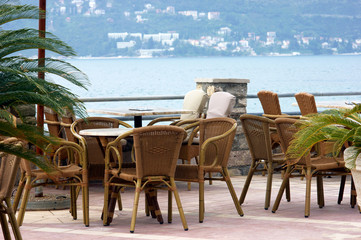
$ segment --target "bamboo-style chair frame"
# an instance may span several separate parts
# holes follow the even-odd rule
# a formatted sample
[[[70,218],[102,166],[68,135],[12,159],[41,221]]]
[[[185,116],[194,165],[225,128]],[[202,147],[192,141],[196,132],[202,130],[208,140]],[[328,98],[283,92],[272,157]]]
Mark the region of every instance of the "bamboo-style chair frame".
[[[89,117],[85,119],[78,119],[74,121],[71,125],[70,130],[71,134],[76,138],[79,143],[85,150],[88,161],[89,167],[89,180],[103,180],[104,176],[104,151],[98,142],[96,138],[92,137],[84,137],[79,134],[80,130],[88,129],[101,128],[117,128],[121,126],[127,128],[132,128],[132,126],[120,120],[112,118],[102,117]],[[68,137],[71,135],[67,135]]]
[[[211,118],[209,119],[203,119],[198,122],[199,132],[199,162],[196,164],[185,164],[177,165],[175,177],[176,181],[197,182],[199,185],[199,222],[203,223],[205,210],[204,201],[204,180],[217,180],[226,182],[237,211],[240,216],[243,216],[243,212],[240,205],[233,187],[227,167],[229,156],[236,131],[237,125],[236,120],[229,118]],[[221,177],[217,177],[216,175],[209,173],[219,173]],[[208,173],[209,177],[204,177]]]
[[[184,230],[188,230],[187,224],[174,179],[174,174],[181,144],[186,134],[184,129],[176,126],[158,125],[160,126],[149,126],[140,128],[136,128],[118,137],[113,141],[108,143],[106,150],[104,181],[104,197],[103,220],[103,225],[109,225],[111,216],[108,215],[110,189],[114,189],[114,187],[135,187],[135,194],[131,224],[130,229],[130,233],[134,232],[140,193],[143,190],[151,190],[165,187],[169,191],[168,198],[168,222],[172,221],[171,205],[172,199],[170,192],[173,192],[175,197]],[[136,168],[122,168],[123,162],[122,151],[119,150],[119,141],[133,135],[136,164]],[[110,156],[114,152],[116,156],[117,165],[112,162]]]
[[[0,221],[4,239],[11,240],[11,236],[8,221],[10,222],[12,228],[13,234],[16,240],[21,240],[22,238],[19,228],[19,226],[16,220],[15,214],[12,207],[11,201],[11,197],[16,179],[16,175],[20,164],[21,158],[19,157],[1,152],[0,155],[0,217]],[[15,138],[9,138],[0,142],[3,144],[13,144],[17,147],[21,148],[24,147],[24,143]],[[6,215],[9,215],[7,220]]]
[[[40,169],[34,169],[28,161],[22,159],[21,166],[21,175],[17,192],[14,200],[13,207],[14,213],[18,209],[20,198],[22,198],[17,219],[19,226],[22,225],[29,196],[31,188],[48,185],[65,186],[70,186],[71,204],[70,212],[74,220],[77,219],[77,208],[76,204],[77,196],[77,188],[81,189],[82,193],[82,198],[83,220],[85,226],[89,227],[89,192],[88,169],[88,164],[84,149],[78,144],[61,139],[60,138],[56,145],[49,145],[45,152],[45,157],[48,161],[49,165],[53,165],[54,171],[50,173],[45,172]],[[66,163],[62,160],[66,158]],[[59,161],[62,161],[61,165]]]
[[[311,186],[311,181],[312,177],[316,177],[317,181],[317,201],[320,208],[324,207],[323,177],[333,175],[344,175],[348,174],[344,167],[345,164],[342,157],[330,157],[319,154],[312,158],[310,153],[308,155],[299,159],[287,159],[287,168],[280,188],[271,212],[275,213],[279,206],[286,185],[290,177],[297,176],[305,177],[306,181],[305,208],[304,216],[309,218],[310,212]],[[279,118],[275,120],[276,127],[280,137],[281,143],[284,149],[287,149],[293,137],[293,135],[297,130],[294,124],[296,123],[297,119]],[[299,173],[296,175],[293,173]]]
[[[264,112],[263,116],[271,119],[274,120],[281,117],[294,118],[298,119],[301,117],[299,116],[290,115],[282,113],[279,101],[278,94],[274,92],[265,90],[262,90],[257,93],[257,95],[260,101]],[[271,125],[271,131],[272,147],[273,149],[280,145],[280,140],[276,129],[274,125]]]
[[[246,179],[240,198],[240,204],[243,204],[245,198],[251,182],[253,176],[255,172],[262,172],[267,171],[267,182],[266,187],[265,202],[264,207],[266,211],[270,207],[270,203],[272,187],[272,180],[274,171],[282,171],[285,164],[285,158],[283,153],[272,153],[270,130],[270,126],[274,125],[274,121],[265,117],[258,116],[246,114],[240,115],[240,119],[244,133],[246,137],[249,148],[251,155],[252,160],[249,172]],[[287,201],[290,201],[290,195],[289,184],[287,184],[286,193]],[[261,165],[265,166],[261,169],[257,168]]]

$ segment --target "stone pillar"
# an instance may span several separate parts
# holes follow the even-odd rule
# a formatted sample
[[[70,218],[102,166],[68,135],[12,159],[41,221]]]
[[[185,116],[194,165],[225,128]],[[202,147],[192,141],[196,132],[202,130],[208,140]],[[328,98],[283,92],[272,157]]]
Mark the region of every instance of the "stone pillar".
[[[247,144],[239,119],[240,115],[246,113],[247,101],[247,85],[250,81],[247,79],[235,79],[233,78],[229,79],[207,78],[195,78],[196,88],[201,89],[209,95],[216,91],[222,91],[230,93],[236,97],[236,103],[234,107],[230,117],[236,120],[238,125],[237,130],[230,157],[228,165],[232,175],[246,175],[248,171],[251,159]]]

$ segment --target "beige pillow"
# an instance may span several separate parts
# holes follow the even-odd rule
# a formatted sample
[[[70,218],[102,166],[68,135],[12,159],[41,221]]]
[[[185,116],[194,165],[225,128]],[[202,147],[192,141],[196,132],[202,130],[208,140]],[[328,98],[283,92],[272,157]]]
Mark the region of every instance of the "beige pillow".
[[[233,95],[227,92],[216,92],[211,95],[209,102],[207,114],[207,119],[209,118],[224,117],[229,117],[231,113],[236,102],[236,97]]]
[[[194,112],[195,113],[187,114],[181,114],[180,120],[187,120],[194,119],[198,118],[201,113],[202,113],[208,98],[207,94],[203,91],[199,89],[194,90],[190,91],[184,96],[183,108],[185,110],[193,110]]]

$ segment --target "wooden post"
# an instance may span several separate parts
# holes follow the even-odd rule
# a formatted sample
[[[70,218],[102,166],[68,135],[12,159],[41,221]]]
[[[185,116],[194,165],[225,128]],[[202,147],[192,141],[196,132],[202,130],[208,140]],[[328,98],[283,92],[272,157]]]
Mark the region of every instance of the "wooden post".
[[[39,9],[44,12],[44,16],[39,10],[39,37],[41,38],[45,38],[46,24],[46,13],[45,15],[46,7],[46,0],[39,0]],[[37,105],[37,127],[43,131],[44,125],[44,106],[40,105]],[[38,66],[40,67],[44,67],[45,65],[45,49],[38,49]],[[35,197],[43,197],[43,192],[42,187],[39,187],[35,188]],[[44,72],[38,72],[38,78],[43,79],[45,79],[45,75]],[[36,152],[39,154],[43,154],[40,148],[36,148]]]

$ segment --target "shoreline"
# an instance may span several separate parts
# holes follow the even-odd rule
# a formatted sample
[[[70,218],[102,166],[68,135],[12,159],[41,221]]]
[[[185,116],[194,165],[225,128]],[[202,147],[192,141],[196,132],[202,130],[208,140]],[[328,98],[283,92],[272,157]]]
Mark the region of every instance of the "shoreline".
[[[231,58],[244,57],[292,57],[313,56],[361,56],[361,53],[345,53],[341,54],[323,55],[301,54],[281,54],[273,53],[275,54],[263,55],[259,55],[253,56],[255,55],[245,56],[178,56],[180,57],[172,56],[166,56],[158,57],[146,56],[148,57],[140,56],[120,56],[106,57],[102,56],[98,57],[86,56],[68,57],[64,57],[58,58],[56,59],[65,59],[86,60],[99,60],[120,59],[147,59],[168,58],[204,58],[211,57],[218,58],[216,57],[222,58],[227,57]]]

